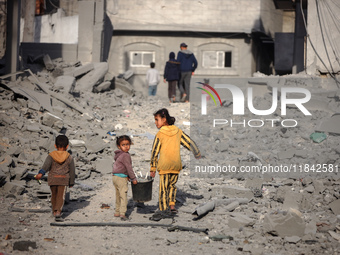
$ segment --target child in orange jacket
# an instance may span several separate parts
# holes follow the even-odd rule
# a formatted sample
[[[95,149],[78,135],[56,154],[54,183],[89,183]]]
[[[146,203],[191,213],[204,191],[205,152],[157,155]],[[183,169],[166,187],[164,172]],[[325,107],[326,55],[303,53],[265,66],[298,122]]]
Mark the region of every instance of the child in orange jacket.
[[[155,124],[159,131],[156,136],[153,143],[151,158],[151,163],[150,176],[154,178],[157,170],[160,176],[159,193],[159,209],[162,211],[167,210],[170,206],[170,211],[173,213],[177,213],[175,206],[177,189],[175,185],[178,179],[178,175],[182,168],[182,165],[180,153],[180,145],[182,145],[186,148],[192,151],[196,159],[201,157],[200,151],[193,140],[180,129],[174,125],[175,121],[175,118],[170,116],[167,109],[164,108],[154,113]]]

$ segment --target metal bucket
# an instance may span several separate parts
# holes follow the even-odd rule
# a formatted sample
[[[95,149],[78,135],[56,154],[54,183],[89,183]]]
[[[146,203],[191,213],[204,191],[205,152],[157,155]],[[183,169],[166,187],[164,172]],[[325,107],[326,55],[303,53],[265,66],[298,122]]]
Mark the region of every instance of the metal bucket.
[[[131,183],[132,189],[133,200],[137,202],[144,202],[151,201],[152,199],[152,188],[153,178],[149,178],[151,179],[138,179],[138,183],[134,185],[134,184]]]

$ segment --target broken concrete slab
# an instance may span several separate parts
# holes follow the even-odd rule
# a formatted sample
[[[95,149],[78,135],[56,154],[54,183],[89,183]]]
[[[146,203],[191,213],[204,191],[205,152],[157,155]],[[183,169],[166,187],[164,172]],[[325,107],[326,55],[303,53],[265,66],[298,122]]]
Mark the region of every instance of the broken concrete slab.
[[[334,114],[329,118],[322,121],[318,128],[316,128],[316,131],[321,132],[325,132],[337,134],[340,134],[340,113],[335,113],[337,114]]]
[[[317,227],[316,223],[317,225],[316,221],[312,220],[312,221],[306,224],[305,233],[305,235],[310,235],[315,236],[315,235],[317,231]]]
[[[5,155],[1,157],[0,158],[0,165],[7,166],[5,167],[13,166],[14,164],[13,158],[9,155]]]
[[[283,205],[282,209],[285,210],[289,210],[290,208],[299,210],[300,209],[300,204],[302,199],[302,195],[300,193],[292,192],[294,191],[289,191],[285,193]]]
[[[267,214],[264,219],[263,226],[265,231],[273,235],[277,235],[281,237],[292,236],[297,236],[301,237],[304,235],[305,229],[305,225],[304,221],[301,217],[297,212],[293,210],[289,210],[287,214],[280,213],[278,214]]]
[[[315,190],[313,185],[310,185],[308,186],[303,190],[309,193],[313,193],[314,191]]]
[[[104,77],[108,70],[108,63],[104,62],[99,62],[101,63],[95,63],[94,65],[94,69],[89,72],[90,73],[85,74],[82,78],[77,81],[77,86],[76,84],[77,89],[81,90],[82,91],[92,91],[93,87],[102,81]]]
[[[105,159],[100,159],[96,160],[95,165],[96,163],[96,171],[102,173],[111,173],[112,171],[113,163],[113,159],[111,158],[103,158]]]
[[[236,186],[222,186],[221,188],[222,194],[230,198],[236,198],[234,197],[241,198],[246,198],[250,199],[254,196],[252,191],[250,189]]]
[[[230,212],[233,211],[240,205],[238,201],[235,201],[231,203],[225,207],[225,210],[230,211]]]
[[[34,132],[40,132],[41,130],[39,126],[40,125],[36,125],[32,124],[31,125],[27,125],[26,128],[27,131]]]
[[[50,96],[51,96],[57,99],[62,102],[69,107],[70,107],[82,114],[83,112],[83,110],[81,109],[76,105],[70,101],[66,99],[65,98],[65,97],[58,94],[49,90],[46,86],[46,85],[41,82],[33,73],[32,71],[28,69],[27,71],[29,72],[32,77],[28,77],[35,80],[35,82],[34,83],[41,89]]]
[[[284,240],[287,242],[296,244],[298,242],[301,240],[301,237],[295,236],[286,236]]]
[[[130,69],[130,70],[125,71],[123,74],[122,78],[126,80],[127,80],[133,76],[134,74],[133,70]]]
[[[52,128],[54,127],[59,130],[63,127],[63,122],[62,118],[61,118],[57,116],[47,112],[48,113],[43,114],[42,119],[42,124]]]
[[[13,182],[6,182],[4,186],[2,187],[5,193],[17,195],[20,195],[24,192],[25,188],[24,183],[22,182],[17,182],[11,181]]]
[[[255,224],[255,220],[251,218],[246,215],[238,213],[231,213],[230,216],[231,216],[228,220],[228,226],[231,228],[235,228],[240,229],[238,228],[252,226]]]
[[[54,69],[54,65],[49,55],[47,54],[45,54],[43,58],[43,61],[45,66],[48,71],[52,71]]]
[[[340,215],[340,199],[338,199],[329,204],[329,206],[332,211],[335,215]]]
[[[81,140],[80,140],[73,139],[69,140],[69,143],[71,147],[84,147],[86,146],[85,141]]]
[[[73,70],[72,75],[77,78],[93,70],[94,68],[94,64],[92,63],[88,63],[88,64],[81,66],[77,67]]]
[[[322,180],[314,180],[313,183],[316,195],[317,194],[319,194],[323,193],[326,188],[325,187]]]
[[[93,91],[97,93],[102,92],[108,91],[114,89],[114,87],[113,87],[111,82],[110,81],[106,81],[104,82],[103,82],[97,86],[94,87]]]
[[[115,89],[119,89],[128,94],[128,95],[132,95],[134,94],[134,90],[131,84],[125,80],[124,79],[116,78],[115,81]]]
[[[295,150],[284,150],[286,151],[282,151],[278,153],[278,157],[280,160],[289,159],[293,158],[295,153]]]
[[[50,112],[52,112],[51,99],[48,95],[31,90],[27,88],[12,86],[14,87],[10,87],[10,88],[14,93],[19,94],[38,104],[40,107],[36,110],[40,110],[40,108],[41,107],[44,109]],[[33,107],[33,104],[30,102],[28,102],[29,106]],[[38,108],[36,107],[35,107],[33,108]]]
[[[207,202],[197,207],[192,214],[196,215],[200,217],[201,216],[203,216],[209,212],[214,210],[215,206],[215,202],[214,201],[210,201],[208,202]]]
[[[57,77],[56,82],[55,80],[54,86],[56,89],[60,89],[60,88],[66,92],[67,93],[69,93],[73,91],[75,87],[76,83],[76,79],[72,76],[64,76],[66,75]]]

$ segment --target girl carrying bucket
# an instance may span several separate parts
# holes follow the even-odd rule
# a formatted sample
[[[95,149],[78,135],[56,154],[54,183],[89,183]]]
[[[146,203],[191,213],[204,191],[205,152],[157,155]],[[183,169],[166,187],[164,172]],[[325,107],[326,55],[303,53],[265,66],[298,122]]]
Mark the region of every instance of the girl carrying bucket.
[[[122,221],[129,219],[126,217],[127,205],[128,179],[130,179],[133,184],[137,184],[137,180],[132,167],[132,162],[130,154],[128,152],[132,143],[130,137],[126,135],[123,135],[116,138],[116,144],[119,150],[116,150],[114,159],[115,161],[112,172],[113,176],[113,182],[115,189],[116,193],[115,212],[114,217],[120,217]]]
[[[181,144],[186,148],[192,151],[196,159],[199,159],[201,156],[200,152],[194,141],[180,129],[174,125],[175,121],[175,118],[170,116],[167,109],[163,108],[154,113],[155,124],[159,131],[156,135],[153,144],[151,156],[151,163],[150,176],[154,178],[157,170],[159,173],[160,178],[159,191],[159,211],[165,211],[170,207],[171,213],[176,213],[178,212],[175,207],[177,189],[175,185],[178,179],[178,175],[182,168],[180,153],[180,146]]]

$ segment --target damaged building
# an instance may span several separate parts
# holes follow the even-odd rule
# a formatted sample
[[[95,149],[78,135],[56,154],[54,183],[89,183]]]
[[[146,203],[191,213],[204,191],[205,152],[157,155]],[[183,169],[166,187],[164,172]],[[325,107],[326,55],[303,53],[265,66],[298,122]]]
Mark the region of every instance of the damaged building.
[[[237,255],[310,254],[340,254],[340,108],[338,47],[340,7],[336,0],[198,0],[163,1],[149,0],[0,0],[0,113],[0,254],[81,254],[233,254]],[[181,150],[182,167],[177,184],[176,205],[178,215],[157,214],[159,175],[153,178],[152,200],[142,203],[134,200],[130,183],[128,190],[128,223],[114,217],[115,193],[111,178],[117,136],[129,135],[133,142],[130,151],[134,171],[139,178],[150,175],[151,148],[158,130],[154,123],[154,113],[164,107],[176,118],[176,125],[196,142],[202,157],[196,160],[190,151]],[[146,97],[145,76],[150,61],[154,61],[161,74],[170,51],[177,52],[182,41],[195,54],[199,63],[190,85],[210,79],[210,85],[230,83],[237,86],[248,101],[231,100],[227,96],[228,90],[219,90],[221,106],[207,99],[206,109],[210,116],[202,116],[201,89],[192,89],[190,103],[169,103],[166,97],[166,85],[159,87],[157,97]],[[48,154],[54,150],[54,140],[60,134],[65,134],[70,140],[68,149],[76,163],[76,184],[66,192],[66,202],[62,209],[62,222],[56,222],[51,213],[51,193],[46,176],[39,182],[34,177],[41,168]],[[302,105],[312,114],[307,116],[294,104],[280,105],[282,96],[287,87],[310,92],[310,100]],[[257,116],[251,113],[271,111],[271,115]],[[240,173],[241,169],[261,171]],[[243,108],[242,115],[233,114]],[[251,97],[248,88],[254,88]],[[283,115],[281,107],[288,113]]]
[[[337,28],[337,16],[340,8],[332,1],[321,2],[312,0],[292,1],[288,0],[198,1],[183,1],[176,3],[154,3],[154,1],[106,1],[102,0],[76,1],[38,1],[34,6],[33,1],[8,1],[2,0],[2,24],[7,17],[7,36],[2,48],[2,74],[12,73],[25,67],[31,59],[42,54],[49,54],[52,60],[60,57],[69,62],[80,62],[84,64],[91,62],[107,62],[111,76],[117,76],[129,70],[133,75],[129,81],[140,91],[145,83],[145,74],[152,60],[162,73],[170,51],[178,52],[180,43],[185,42],[196,56],[199,64],[194,76],[199,79],[220,79],[232,77],[251,77],[256,71],[267,75],[305,72],[310,75],[330,73],[336,75],[339,71],[338,50],[335,42],[339,40],[339,32]],[[14,15],[4,15],[10,12]]]

